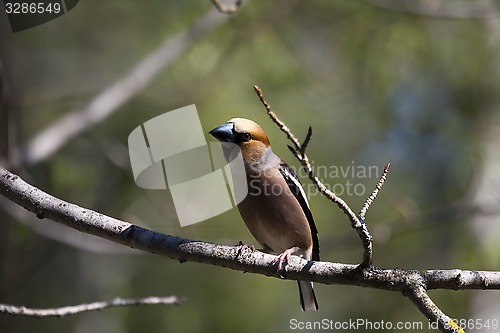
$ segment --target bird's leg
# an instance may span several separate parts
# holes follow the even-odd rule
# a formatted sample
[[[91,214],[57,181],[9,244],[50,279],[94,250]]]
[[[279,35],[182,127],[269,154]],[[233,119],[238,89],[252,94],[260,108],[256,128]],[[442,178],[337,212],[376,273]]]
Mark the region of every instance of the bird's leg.
[[[284,271],[284,268],[285,266],[288,262],[291,255],[300,249],[299,247],[293,247],[286,250],[282,253],[273,261],[273,265],[276,264],[278,265],[278,271]]]

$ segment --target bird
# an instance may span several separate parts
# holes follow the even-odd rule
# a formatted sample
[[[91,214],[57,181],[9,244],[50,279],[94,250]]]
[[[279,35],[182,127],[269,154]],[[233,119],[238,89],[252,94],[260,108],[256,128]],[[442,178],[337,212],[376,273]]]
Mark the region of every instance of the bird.
[[[243,220],[250,232],[262,247],[264,252],[279,254],[275,262],[279,271],[283,271],[286,264],[292,254],[297,255],[309,261],[319,261],[319,247],[318,232],[304,191],[298,177],[291,167],[272,151],[269,139],[264,131],[258,124],[251,120],[243,118],[234,118],[208,132],[223,144],[230,143],[237,145],[242,155],[247,180],[248,194],[237,206]],[[318,311],[318,305],[312,282],[308,281],[298,281],[301,307],[303,311]]]

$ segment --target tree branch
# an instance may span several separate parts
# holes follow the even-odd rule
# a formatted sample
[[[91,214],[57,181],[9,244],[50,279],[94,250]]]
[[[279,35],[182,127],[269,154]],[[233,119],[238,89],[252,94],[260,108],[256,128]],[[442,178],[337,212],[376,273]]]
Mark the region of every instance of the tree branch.
[[[266,109],[267,113],[273,121],[294,145],[295,147],[288,146],[289,149],[300,162],[307,172],[309,178],[323,196],[324,196],[337,205],[347,216],[351,222],[351,227],[355,229],[362,243],[363,249],[363,259],[359,268],[366,268],[372,265],[373,250],[372,241],[372,237],[364,220],[364,216],[371,203],[375,198],[378,192],[384,184],[389,168],[388,163],[375,189],[369,197],[363,207],[358,218],[349,205],[338,196],[327,188],[314,173],[312,166],[305,152],[306,149],[312,135],[312,129],[310,127],[302,145],[285,124],[275,114],[268,103],[263,96],[262,90],[258,86],[254,86],[255,91]]]
[[[465,333],[460,327],[448,317],[435,305],[427,294],[422,275],[415,272],[397,270],[395,271],[381,271],[372,267],[373,246],[372,237],[364,221],[366,213],[384,184],[391,164],[387,163],[381,176],[374,189],[361,208],[358,218],[344,201],[326,188],[322,182],[314,175],[312,168],[305,151],[310,141],[312,134],[312,130],[310,126],[302,146],[283,121],[278,119],[268,103],[263,96],[262,91],[258,86],[254,86],[254,89],[266,109],[267,113],[273,121],[294,145],[296,147],[287,146],[290,150],[308,172],[308,176],[322,194],[340,207],[351,221],[351,225],[356,231],[362,242],[363,250],[363,261],[357,268],[358,274],[370,274],[362,277],[363,281],[371,277],[374,272],[379,273],[387,273],[391,278],[395,277],[397,281],[390,282],[397,286],[396,289],[392,289],[390,286],[384,285],[383,289],[394,290],[399,290],[413,301],[419,309],[430,321],[437,322],[441,331],[446,332],[454,332]],[[458,287],[462,286],[464,280],[459,272],[455,277],[460,281]],[[481,281],[480,277],[469,277],[469,281]],[[484,287],[488,283],[482,283]],[[434,272],[434,276],[439,273]],[[401,272],[403,273],[398,277]]]
[[[390,163],[387,163],[381,176],[375,187],[375,188],[370,195],[366,200],[361,209],[359,214],[359,218],[362,222],[363,221],[365,220],[365,216],[367,211],[377,196],[379,191],[380,191],[384,184],[387,178],[387,175],[389,171],[390,167]]]
[[[0,194],[33,213],[40,219],[48,218],[72,228],[117,243],[144,251],[169,257],[183,262],[191,261],[225,267],[235,270],[280,278],[274,264],[275,256],[239,247],[220,245],[158,233],[99,213],[56,198],[25,182],[18,176],[0,167]],[[500,272],[484,271],[444,270],[419,271],[411,270],[369,268],[360,270],[358,265],[324,262],[310,262],[292,255],[286,268],[286,279],[295,280],[306,280],[326,284],[353,285],[408,293],[408,282],[417,279],[427,289],[447,289],[454,290],[477,289],[500,289]],[[433,320],[438,320],[438,317],[433,316]]]
[[[419,280],[420,277],[416,277],[413,281],[409,281],[407,289],[403,291],[403,294],[408,297],[427,318],[431,322],[437,323],[439,328],[442,332],[459,333],[465,333],[465,331],[461,328],[450,318],[441,311],[435,304],[428,295],[424,287]]]
[[[81,250],[102,254],[135,255],[141,253],[108,241],[82,233],[75,233],[74,230],[68,228],[63,225],[56,223],[41,223],[29,212],[19,206],[12,205],[12,202],[3,197],[0,197],[0,208],[8,214],[14,220],[29,228],[34,232],[44,237],[71,247]]]
[[[169,257],[183,262],[190,261],[225,267],[240,271],[281,278],[273,263],[275,256],[257,251],[253,251],[236,246],[220,245],[163,234],[128,223],[54,197],[27,183],[18,176],[0,166],[0,194],[33,213],[40,219],[48,218],[82,232],[90,234],[136,249]],[[425,286],[431,289],[463,290],[468,289],[500,289],[500,272],[488,271],[444,270],[435,270],[423,271],[392,269],[379,269],[359,270],[358,265],[326,262],[310,262],[293,255],[286,267],[287,273],[285,278],[292,280],[307,280],[325,284],[357,285],[365,287],[397,291],[403,290],[402,284],[405,278],[411,276],[420,276]]]
[[[143,305],[179,305],[185,300],[176,296],[169,296],[167,297],[149,297],[137,299],[127,299],[117,298],[110,301],[105,301],[82,304],[57,308],[39,309],[29,308],[22,306],[21,307],[5,304],[0,304],[0,313],[4,313],[14,315],[20,315],[34,317],[65,317],[63,316],[78,314],[83,312],[96,311],[105,309],[111,307],[136,306]]]

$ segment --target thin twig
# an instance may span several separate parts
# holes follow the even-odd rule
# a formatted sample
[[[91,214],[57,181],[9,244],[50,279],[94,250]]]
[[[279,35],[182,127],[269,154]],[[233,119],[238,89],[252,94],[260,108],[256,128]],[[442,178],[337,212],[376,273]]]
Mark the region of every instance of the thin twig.
[[[365,216],[367,211],[375,199],[378,193],[381,189],[385,182],[390,168],[390,163],[387,163],[381,176],[374,189],[363,205],[360,211],[359,218],[362,224],[361,228],[356,229],[360,235],[363,245],[364,250],[363,255],[363,260],[361,264],[362,268],[370,267],[372,265],[373,257],[373,239],[371,235],[365,222]]]
[[[372,237],[364,220],[367,211],[385,182],[390,166],[389,162],[385,167],[383,173],[374,190],[367,199],[363,205],[358,219],[347,204],[332,192],[327,190],[323,183],[314,175],[311,165],[305,152],[307,146],[310,141],[312,133],[310,126],[303,144],[301,145],[285,123],[279,120],[263,96],[262,91],[258,86],[254,86],[256,93],[265,107],[268,114],[272,120],[286,135],[290,140],[294,143],[295,147],[287,146],[290,150],[306,169],[309,177],[321,193],[339,206],[349,218],[352,226],[357,232],[362,242],[363,250],[363,261],[358,267],[363,271],[369,271],[372,266],[373,246]],[[421,274],[413,273],[408,273],[409,278],[403,277],[403,283],[399,282],[401,286],[399,290],[409,297],[429,320],[438,322],[438,327],[444,332],[454,332],[465,333],[461,328],[441,311],[432,301],[427,294],[423,282],[424,280]],[[367,274],[374,274],[370,272]]]
[[[127,299],[117,298],[110,301],[104,301],[82,304],[71,306],[66,306],[58,308],[48,308],[44,309],[28,308],[24,306],[17,306],[6,304],[0,304],[0,313],[1,313],[34,317],[63,317],[69,315],[73,315],[85,312],[97,311],[112,307],[136,306],[149,305],[178,305],[185,301],[185,299],[174,296],[169,296],[167,297],[149,297],[137,299]]]
[[[254,89],[260,99],[260,100],[266,109],[267,113],[271,118],[274,123],[280,128],[280,130],[284,132],[289,140],[294,144],[295,148],[299,151],[301,151],[301,146],[299,141],[298,140],[289,129],[285,124],[285,123],[278,119],[278,118],[271,109],[270,105],[266,101],[263,96],[262,91],[257,85],[256,86],[255,84]]]
[[[390,167],[390,163],[387,163],[379,180],[376,185],[374,190],[366,200],[361,209],[359,215],[360,220],[363,221],[365,220],[365,216],[367,211],[377,196],[378,192],[380,191],[384,184],[386,180]]]
[[[237,12],[240,8],[242,4],[242,0],[236,0],[234,4],[230,5],[225,4],[220,0],[211,0],[212,2],[215,6],[221,13],[228,14],[233,14]]]
[[[308,131],[304,140],[301,146],[302,150],[301,149],[301,154],[305,155],[305,151],[310,141],[312,134],[312,128],[313,127],[309,126]]]
[[[363,259],[360,268],[366,268],[372,265],[372,237],[367,227],[355,214],[345,201],[327,188],[314,173],[312,166],[305,152],[306,149],[312,134],[312,130],[310,127],[302,145],[286,125],[285,123],[281,121],[271,109],[270,105],[265,99],[261,89],[257,86],[253,87],[262,103],[266,109],[267,113],[273,121],[294,145],[296,148],[290,147],[289,148],[294,155],[301,163],[306,170],[309,178],[319,191],[319,192],[337,205],[348,217],[351,222],[351,226],[355,229],[362,242],[363,248]]]
[[[290,130],[275,114],[263,96],[262,91],[258,86],[254,86],[255,91],[266,109],[267,113],[273,121],[294,145],[296,149],[290,149],[295,156],[301,163],[306,170],[311,181],[317,186],[319,191],[325,196],[340,207],[349,218],[354,228],[357,227],[361,224],[357,216],[343,200],[334,193],[327,189],[325,185],[315,176],[311,165],[305,152],[306,146],[302,147],[300,143]],[[309,131],[304,143],[309,143],[310,137],[313,131]]]

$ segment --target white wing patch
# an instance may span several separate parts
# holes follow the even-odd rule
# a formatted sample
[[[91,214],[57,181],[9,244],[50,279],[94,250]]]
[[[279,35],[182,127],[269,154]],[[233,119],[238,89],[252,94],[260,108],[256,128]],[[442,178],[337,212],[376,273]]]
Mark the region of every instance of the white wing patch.
[[[304,198],[305,203],[306,203],[308,208],[309,208],[309,204],[304,190],[296,175],[290,171],[289,167],[288,166],[284,168],[283,169],[283,170],[286,174],[288,178],[289,179],[294,183],[295,187],[299,189],[300,191],[301,196]]]

